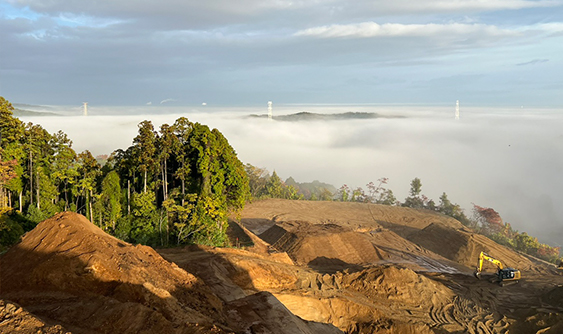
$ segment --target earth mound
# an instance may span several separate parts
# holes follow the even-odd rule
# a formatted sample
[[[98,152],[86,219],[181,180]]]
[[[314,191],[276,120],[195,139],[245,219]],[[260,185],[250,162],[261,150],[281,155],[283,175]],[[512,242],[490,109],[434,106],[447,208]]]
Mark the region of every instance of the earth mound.
[[[5,333],[36,334],[71,334],[60,325],[49,325],[34,315],[28,312],[20,306],[14,303],[8,301],[0,300],[0,332]]]
[[[387,258],[386,253],[374,246],[364,234],[353,231],[349,228],[333,224],[311,224],[304,222],[284,222],[273,226],[259,236],[277,250],[285,252],[298,264],[318,268],[323,268],[328,271],[336,271],[357,266],[372,264]]]
[[[409,240],[429,250],[456,262],[471,268],[476,267],[480,252],[482,251],[500,260],[505,266],[518,268],[521,270],[527,270],[533,266],[532,262],[526,257],[512,250],[505,247],[482,235],[473,232],[465,228],[459,229],[441,224],[433,223],[421,230],[409,236]],[[496,268],[486,263],[485,265]]]
[[[45,318],[54,319],[71,330],[91,330],[101,332],[137,333],[142,331],[153,332],[159,331],[176,332],[185,323],[185,332],[190,327],[213,328],[215,322],[224,323],[221,301],[197,278],[165,260],[150,247],[131,245],[108,235],[81,215],[65,212],[42,222],[33,230],[25,235],[20,242],[0,258],[1,295],[24,306],[31,312]]]
[[[40,224],[0,258],[0,298],[18,303],[35,318],[10,316],[8,321],[0,323],[0,333],[17,325],[22,328],[35,328],[40,332],[58,334],[57,330],[91,334],[102,333],[277,333],[282,334],[305,333],[342,333],[332,325],[305,321],[293,314],[270,293],[254,290],[250,294],[233,283],[223,283],[225,267],[206,268],[198,273],[207,276],[204,280],[169,262],[150,247],[129,244],[110,236],[95,226],[84,217],[75,213],[66,212],[58,214]],[[294,263],[285,256],[271,256],[272,262],[292,268]],[[268,270],[250,263],[246,270]],[[217,295],[226,294],[227,298],[221,298]],[[232,282],[244,280],[242,276]],[[210,249],[199,252],[205,255]],[[7,310],[14,314],[10,305]]]

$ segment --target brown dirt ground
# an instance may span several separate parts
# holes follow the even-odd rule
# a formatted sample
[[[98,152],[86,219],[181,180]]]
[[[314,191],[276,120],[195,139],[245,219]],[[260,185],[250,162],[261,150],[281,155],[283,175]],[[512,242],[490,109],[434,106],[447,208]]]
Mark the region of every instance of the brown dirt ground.
[[[385,299],[395,301],[386,310],[380,303],[376,307],[384,310],[389,322],[425,325],[433,332],[506,333],[557,333],[563,326],[562,319],[563,304],[557,296],[563,296],[563,276],[558,275],[554,265],[504,247],[481,235],[474,233],[455,220],[430,211],[370,204],[273,200],[266,200],[249,204],[242,213],[241,224],[262,237],[279,251],[284,251],[297,263],[308,267],[318,273],[331,274],[336,277],[342,273],[333,271],[335,262],[348,267],[348,275],[359,275],[347,288],[340,284],[339,291],[352,289],[373,301],[376,296],[367,282],[377,281],[376,287]],[[523,278],[518,284],[502,287],[489,281],[493,276],[496,268],[488,264],[484,268],[490,275],[479,281],[472,274],[480,251],[485,251],[503,262],[507,266],[521,269]],[[383,280],[367,278],[365,271],[382,267],[392,270],[402,268],[401,274],[394,275],[392,288],[384,287]],[[368,265],[352,255],[366,249],[363,240],[369,240],[375,249],[382,251],[379,260]],[[351,231],[363,235],[353,245],[350,237],[346,247],[334,247],[334,240],[341,240]],[[412,274],[429,279],[437,285],[432,287],[414,283]],[[366,333],[388,325],[376,325],[378,321],[372,318]],[[446,298],[432,299],[427,294],[429,290]],[[324,261],[308,261],[311,256],[316,256]],[[413,301],[418,307],[409,306],[407,300]],[[308,319],[298,311],[294,313]],[[397,296],[407,296],[403,301]],[[415,296],[425,296],[421,301]],[[341,329],[347,330],[333,321]]]
[[[130,245],[107,235],[83,217],[72,213],[63,213],[41,223],[0,259],[0,333],[164,333],[399,333],[563,333],[563,276],[558,275],[555,266],[508,249],[472,232],[453,219],[429,211],[356,203],[265,200],[247,205],[238,222],[233,221],[229,229],[230,239],[235,248],[190,247],[154,250],[148,247]],[[478,280],[471,274],[481,249],[522,272],[522,279],[518,284],[501,287],[486,278]],[[485,267],[491,278],[495,268]]]

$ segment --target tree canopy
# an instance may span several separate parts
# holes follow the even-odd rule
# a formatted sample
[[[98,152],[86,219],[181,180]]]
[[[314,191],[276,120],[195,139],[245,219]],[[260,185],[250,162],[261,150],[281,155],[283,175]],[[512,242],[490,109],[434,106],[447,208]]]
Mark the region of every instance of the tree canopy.
[[[241,210],[249,196],[249,183],[245,168],[228,142],[219,130],[180,117],[173,125],[162,124],[157,132],[149,119],[141,122],[129,148],[115,150],[103,167],[88,150],[77,154],[72,147],[72,142],[62,130],[51,135],[38,124],[24,124],[12,115],[13,106],[0,96],[0,204],[4,213],[0,225],[0,232],[7,235],[17,235],[59,211],[69,210],[81,213],[106,231],[125,240],[153,245],[167,245],[171,243],[200,243],[212,245],[223,245],[227,244],[226,232],[229,216]]]

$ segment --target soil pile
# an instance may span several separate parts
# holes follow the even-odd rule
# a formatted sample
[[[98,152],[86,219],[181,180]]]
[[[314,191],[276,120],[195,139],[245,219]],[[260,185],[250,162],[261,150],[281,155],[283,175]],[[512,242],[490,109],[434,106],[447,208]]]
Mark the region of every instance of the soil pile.
[[[71,334],[60,325],[50,326],[34,315],[29,313],[20,306],[14,303],[0,300],[0,332],[5,333],[36,334]]]
[[[373,245],[365,234],[353,231],[349,228],[333,224],[311,224],[304,222],[284,222],[273,226],[259,236],[274,248],[287,253],[293,261],[301,265],[306,265],[332,272],[349,268],[355,265],[364,265],[378,262],[388,257],[386,253]]]
[[[41,321],[59,326],[51,328],[28,317],[10,317],[10,321],[0,322],[0,333],[14,327],[14,323],[23,328],[44,328],[51,331],[65,328],[74,333],[276,333],[282,334],[305,333],[342,333],[332,325],[307,322],[294,315],[270,293],[251,295],[235,284],[243,281],[243,277],[228,278],[230,270],[227,263],[213,265],[199,272],[208,280],[203,280],[165,260],[150,247],[131,245],[110,236],[89,222],[85,217],[72,213],[61,213],[39,224],[35,229],[24,236],[21,242],[12,248],[0,258],[1,298],[16,302]],[[281,265],[292,267],[291,260],[278,254],[270,260]],[[247,270],[262,272],[269,269],[249,263]],[[277,281],[284,280],[283,276],[277,275]],[[291,280],[295,278],[291,275],[284,279]]]
[[[360,229],[367,229],[372,230],[382,227],[392,230],[404,237],[413,232],[424,228],[433,223],[439,223],[456,228],[464,228],[460,222],[450,217],[428,210],[420,210],[408,208],[374,204],[351,202],[314,201],[294,201],[278,199],[269,199],[254,202],[246,206],[242,213],[241,223],[254,233],[259,235],[278,222],[299,221],[305,221],[311,224],[332,224],[349,227],[353,230]]]
[[[514,267],[523,270],[530,269],[533,265],[529,259],[510,249],[496,243],[492,240],[482,235],[472,232],[466,228],[458,229],[441,224],[433,223],[425,228],[409,236],[409,240],[429,250],[456,262],[473,268],[477,266],[479,255],[482,251],[500,260],[507,267]],[[484,265],[494,270],[497,268],[486,262]]]
[[[70,329],[128,333],[165,331],[163,332],[192,332],[187,328],[198,325],[213,330],[213,323],[224,323],[221,301],[198,279],[177,266],[166,261],[150,247],[132,245],[111,237],[88,221],[85,217],[72,213],[61,213],[41,223],[33,230],[25,235],[20,243],[9,250],[0,260],[2,270],[0,274],[1,294],[4,298],[17,302],[33,313],[45,318],[52,319]]]

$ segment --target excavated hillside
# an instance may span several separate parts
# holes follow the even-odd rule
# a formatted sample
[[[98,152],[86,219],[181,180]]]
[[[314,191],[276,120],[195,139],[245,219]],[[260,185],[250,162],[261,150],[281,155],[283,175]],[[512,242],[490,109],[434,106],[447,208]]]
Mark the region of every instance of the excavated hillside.
[[[366,289],[372,279],[361,279],[364,271],[383,267],[403,270],[403,277],[410,277],[407,271],[429,279],[440,286],[448,288],[441,295],[449,297],[424,308],[422,304],[414,308],[395,299],[399,290],[385,289],[378,283],[378,291],[382,290],[386,300],[396,300],[389,308],[384,308],[387,322],[425,324],[434,332],[506,333],[557,333],[561,325],[562,304],[549,296],[560,295],[563,278],[551,264],[514,251],[470,230],[454,219],[431,211],[361,203],[295,201],[271,199],[249,204],[243,212],[240,221],[247,229],[257,234],[271,245],[271,251],[284,252],[296,263],[317,273],[321,282],[334,280],[338,282],[341,275],[358,275],[359,281],[351,285],[364,287],[363,295],[371,301],[374,295]],[[486,262],[484,268],[488,273],[482,281],[472,276],[480,251],[485,251],[509,266],[521,270],[523,278],[518,284],[502,288],[498,285],[490,282],[497,268]],[[292,309],[304,303],[286,302],[287,298],[277,296],[296,314],[308,320],[305,310]],[[417,296],[424,296],[427,289],[406,285]],[[404,284],[399,274],[394,284],[398,287]],[[430,315],[431,319],[425,319],[419,312]],[[367,265],[365,258],[376,259]],[[438,295],[441,288],[432,288]],[[371,320],[372,329],[377,320]],[[339,247],[346,240],[346,247]],[[343,285],[337,285],[340,293]],[[352,238],[348,237],[352,233],[357,235]],[[400,315],[406,311],[408,316]]]
[[[229,234],[234,248],[216,248],[200,246],[154,250],[148,247],[128,244],[108,235],[81,216],[73,213],[63,213],[41,223],[0,259],[0,333],[47,333],[308,333],[423,333],[560,333],[563,328],[563,278],[551,264],[517,253],[473,232],[451,218],[428,211],[369,204],[353,203],[265,200],[249,204],[238,218],[230,223]],[[472,275],[479,251],[486,251],[507,265],[522,270],[522,278],[518,284],[503,287],[490,281],[496,268],[489,265],[484,269],[490,274],[479,281]]]
[[[15,302],[28,312],[45,322],[45,328],[50,324],[58,324],[73,333],[226,333],[247,331],[251,328],[262,328],[274,333],[313,333],[308,323],[294,316],[268,292],[235,300],[226,304],[200,279],[164,259],[150,247],[125,243],[105,233],[81,215],[67,212],[59,214],[41,223],[33,230],[25,235],[21,241],[0,258],[0,297],[8,306]],[[9,319],[23,327],[28,325],[26,320],[13,320],[13,312],[5,312],[7,319],[0,319],[0,330],[5,331]],[[45,329],[45,333],[51,333],[52,329]]]

